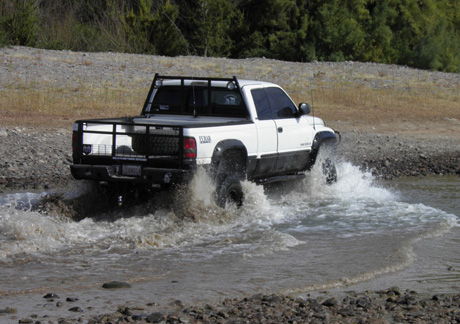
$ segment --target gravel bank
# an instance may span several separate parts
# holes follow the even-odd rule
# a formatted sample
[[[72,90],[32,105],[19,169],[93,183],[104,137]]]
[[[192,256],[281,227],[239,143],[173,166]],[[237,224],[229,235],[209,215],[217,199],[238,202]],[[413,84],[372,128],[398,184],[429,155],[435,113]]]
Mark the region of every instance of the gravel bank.
[[[183,57],[170,57],[115,53],[89,53],[46,50],[15,46],[0,48],[0,74],[9,77],[0,79],[0,89],[16,89],[17,85],[45,89],[50,86],[69,89],[80,88],[82,84],[92,87],[126,87],[128,83],[130,87],[149,87],[154,73],[206,77],[211,73],[215,76],[229,76],[236,75],[240,78],[269,80],[286,86],[301,79],[312,83],[319,78],[326,84],[330,85],[348,83],[358,86],[364,86],[377,89],[410,89],[414,82],[422,82],[430,87],[433,94],[439,89],[457,89],[460,84],[460,76],[454,73],[434,72],[425,71],[402,66],[372,63],[346,62],[339,63],[331,62],[310,62],[304,63],[286,62],[262,58],[236,59],[189,56]]]
[[[373,172],[373,174],[384,179],[392,179],[397,177],[406,176],[449,175],[460,175],[460,142],[457,138],[441,137],[433,137],[424,139],[401,135],[393,135],[359,132],[347,132],[342,134],[342,142],[339,149],[339,158],[349,161],[358,166],[363,170],[368,170]]]
[[[300,299],[287,296],[275,295],[257,295],[240,300],[232,299],[227,299],[218,305],[211,305],[186,307],[176,312],[163,313],[157,312],[147,315],[128,309],[120,309],[119,314],[103,315],[95,318],[93,323],[106,323],[111,320],[114,324],[133,321],[137,323],[230,323],[234,324],[253,323],[384,323],[457,323],[460,319],[460,295],[454,296],[420,296],[414,291],[402,292],[396,287],[381,291],[360,293],[351,292],[339,297],[333,297],[329,296],[316,298]]]
[[[216,323],[222,324],[271,323],[299,323],[323,324],[334,323],[372,323],[379,324],[402,323],[435,323],[439,324],[460,322],[460,295],[423,295],[413,291],[401,291],[397,286],[387,289],[378,291],[354,292],[346,292],[338,296],[331,296],[325,293],[315,297],[299,298],[277,294],[265,295],[259,294],[241,299],[232,299],[228,298],[216,304],[185,306],[178,300],[170,306],[176,309],[166,311],[162,310],[150,311],[149,305],[132,307],[120,306],[117,312],[95,316],[88,318],[82,315],[73,318],[61,319],[57,322],[49,321],[45,322],[62,324],[85,323],[91,324],[126,323],[160,323],[164,324],[187,323],[201,324]],[[22,318],[17,321],[21,324],[46,323],[31,315],[31,318]],[[8,314],[15,313],[13,309],[0,309],[0,320],[2,314]],[[74,313],[85,313],[80,307],[76,306],[68,310]],[[78,304],[78,300],[74,300],[74,304]],[[48,295],[54,297],[53,293]]]
[[[342,141],[338,154],[339,158],[351,162],[365,170],[370,170],[376,175],[386,179],[390,179],[401,176],[444,175],[460,174],[460,141],[452,138],[435,138],[422,140],[406,136],[356,132],[342,133]],[[72,180],[69,169],[71,162],[71,130],[65,129],[27,129],[15,127],[16,128],[0,128],[0,190],[20,190],[65,188]]]
[[[20,190],[65,188],[72,179],[70,175],[69,166],[71,163],[71,132],[65,129],[43,130],[16,128],[0,128],[0,190]]]

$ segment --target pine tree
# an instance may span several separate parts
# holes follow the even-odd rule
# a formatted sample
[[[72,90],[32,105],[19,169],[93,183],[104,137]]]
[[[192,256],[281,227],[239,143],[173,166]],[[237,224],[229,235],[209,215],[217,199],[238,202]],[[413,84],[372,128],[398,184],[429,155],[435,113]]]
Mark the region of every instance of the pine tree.
[[[38,28],[38,8],[34,0],[17,0],[15,1],[6,1],[2,4],[0,9],[2,14],[0,21],[3,32],[3,37],[0,32],[0,37],[4,38],[4,42],[14,45],[35,46]]]
[[[365,7],[365,1],[355,2],[351,1],[350,9],[339,0],[332,0],[325,2],[318,7],[315,19],[312,23],[316,51],[319,60],[325,60],[337,61],[350,60],[358,60],[364,56],[366,45],[366,35],[363,27],[360,22],[365,20],[369,17],[367,9]]]

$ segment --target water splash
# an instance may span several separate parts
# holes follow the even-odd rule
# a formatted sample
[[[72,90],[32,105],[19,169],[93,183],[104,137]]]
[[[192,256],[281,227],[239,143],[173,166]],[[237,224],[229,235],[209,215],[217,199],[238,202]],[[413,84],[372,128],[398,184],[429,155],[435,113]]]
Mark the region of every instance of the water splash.
[[[242,184],[246,199],[242,208],[233,207],[225,210],[215,205],[213,183],[204,170],[199,169],[189,186],[183,187],[174,193],[166,192],[157,195],[147,202],[116,210],[106,210],[78,221],[63,217],[59,214],[16,209],[13,203],[0,205],[0,265],[2,272],[0,283],[0,296],[23,295],[29,306],[29,293],[49,289],[79,292],[86,301],[92,288],[92,296],[101,297],[99,288],[104,281],[117,280],[130,281],[137,287],[124,294],[112,294],[91,301],[91,306],[105,312],[108,302],[122,304],[130,298],[137,304],[150,296],[153,290],[160,303],[180,295],[182,300],[211,301],[225,294],[256,293],[263,291],[291,291],[299,293],[312,290],[351,285],[407,267],[416,257],[412,248],[416,241],[440,235],[456,226],[455,217],[439,210],[422,204],[404,202],[397,191],[385,187],[369,174],[348,163],[338,163],[338,182],[329,186],[322,182],[321,170],[313,169],[304,181],[274,185],[266,188],[244,180]],[[88,189],[82,188],[81,193],[88,193]],[[38,313],[35,308],[27,313]],[[80,189],[70,188],[74,193]],[[170,282],[181,282],[177,286]]]

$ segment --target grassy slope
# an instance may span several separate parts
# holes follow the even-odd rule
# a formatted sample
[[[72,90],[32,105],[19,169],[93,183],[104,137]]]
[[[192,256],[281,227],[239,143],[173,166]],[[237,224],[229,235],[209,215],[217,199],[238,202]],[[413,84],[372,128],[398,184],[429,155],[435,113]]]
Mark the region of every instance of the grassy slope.
[[[390,65],[351,63],[297,63],[258,59],[234,60],[221,58],[183,57],[165,57],[108,53],[81,53],[49,51],[20,47],[0,49],[0,126],[14,126],[58,128],[71,128],[73,120],[81,118],[107,117],[139,114],[154,72],[171,75],[208,76],[226,77],[235,75],[240,78],[256,79],[275,82],[283,86],[297,103],[301,101],[314,102],[314,114],[325,119],[329,125],[343,131],[353,130],[386,133],[396,133],[418,136],[439,136],[460,137],[460,75],[423,71]]]

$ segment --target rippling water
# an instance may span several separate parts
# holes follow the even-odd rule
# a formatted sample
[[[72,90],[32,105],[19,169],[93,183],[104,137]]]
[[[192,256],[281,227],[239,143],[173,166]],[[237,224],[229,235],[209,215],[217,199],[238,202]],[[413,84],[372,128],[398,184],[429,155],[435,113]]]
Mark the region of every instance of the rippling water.
[[[329,186],[323,183],[316,169],[303,182],[273,186],[264,189],[251,183],[243,183],[247,203],[241,208],[219,209],[212,201],[212,185],[205,172],[199,172],[190,185],[170,207],[151,208],[151,204],[136,206],[130,209],[103,213],[75,223],[60,215],[44,215],[30,210],[30,205],[44,194],[37,193],[4,194],[0,198],[0,297],[5,307],[15,307],[26,316],[30,314],[69,316],[68,307],[58,308],[40,298],[46,293],[54,292],[64,297],[70,296],[79,298],[79,305],[87,314],[116,310],[116,305],[145,305],[153,302],[161,308],[178,299],[187,302],[208,302],[228,296],[243,296],[261,292],[306,293],[317,290],[348,286],[379,278],[406,279],[398,270],[411,269],[430,253],[440,257],[430,242],[442,245],[450,264],[460,264],[454,251],[457,220],[459,213],[458,178],[414,179],[382,183],[348,163],[341,163],[338,167],[339,182]],[[415,283],[427,283],[435,277],[435,287],[445,278],[439,272],[449,266],[439,261],[442,265],[434,273],[422,275]],[[109,291],[101,288],[102,283],[115,280],[131,282],[132,289]],[[414,269],[410,278],[421,272]],[[453,280],[457,280],[457,272],[452,272]]]

